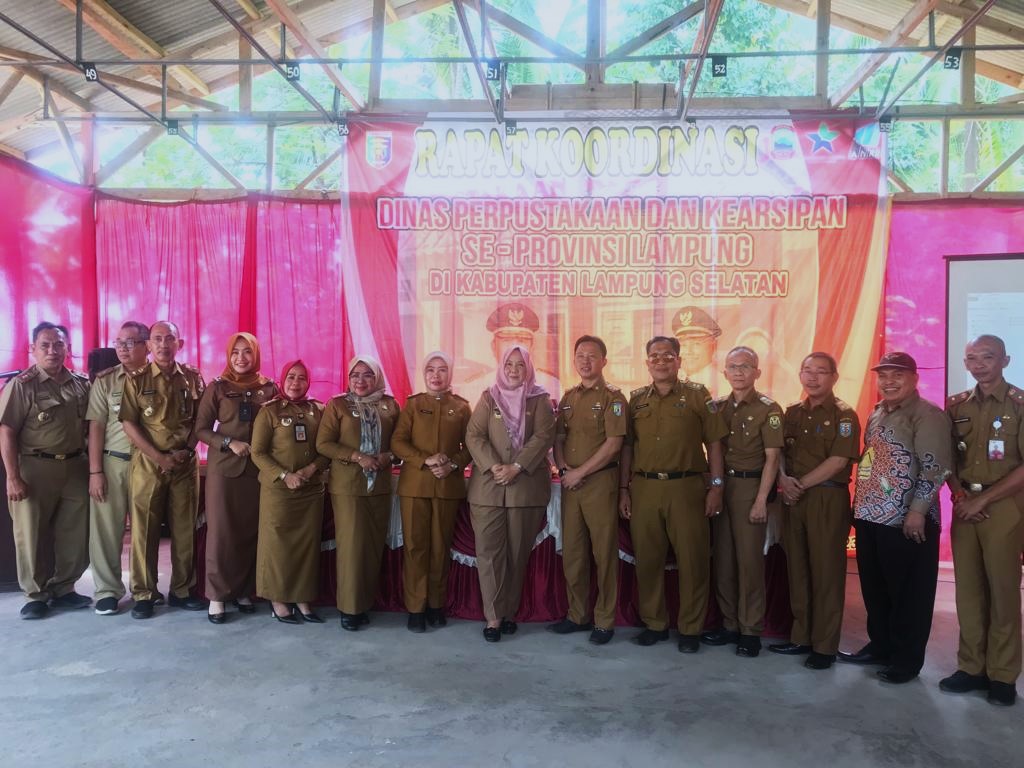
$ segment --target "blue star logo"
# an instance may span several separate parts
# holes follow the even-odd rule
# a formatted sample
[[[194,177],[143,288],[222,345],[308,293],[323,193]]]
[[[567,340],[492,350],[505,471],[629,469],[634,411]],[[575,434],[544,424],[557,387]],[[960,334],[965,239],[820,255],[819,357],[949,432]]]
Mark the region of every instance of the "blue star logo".
[[[838,137],[839,132],[830,130],[826,122],[819,123],[818,132],[808,134],[808,138],[810,138],[813,143],[811,150],[812,154],[822,150],[829,153],[834,153],[832,142]]]

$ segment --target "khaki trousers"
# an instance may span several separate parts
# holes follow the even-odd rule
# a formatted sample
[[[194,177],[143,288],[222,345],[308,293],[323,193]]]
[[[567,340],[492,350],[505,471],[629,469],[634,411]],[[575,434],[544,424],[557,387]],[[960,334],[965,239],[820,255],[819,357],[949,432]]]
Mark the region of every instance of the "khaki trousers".
[[[986,510],[990,517],[979,523],[964,522],[954,517],[951,530],[951,539],[956,585],[956,604],[960,630],[958,654],[958,668],[972,675],[987,674],[990,679],[1012,684],[1021,672],[1022,655],[1021,634],[1021,549],[1024,544],[1024,525],[1021,508],[1013,498],[1006,498],[989,505]]]
[[[845,583],[847,563],[846,545],[852,521],[848,488],[814,487],[807,491],[797,504],[788,508],[785,528],[784,545],[787,557],[791,607],[793,618],[790,640],[794,644],[811,645],[816,652],[827,655],[835,655],[839,644],[845,600]]]
[[[406,610],[411,613],[422,613],[428,607],[436,609],[444,608],[447,601],[448,574],[451,560],[450,551],[460,499],[421,498],[401,496],[400,503],[403,531],[403,585]]]
[[[668,628],[668,617],[664,593],[664,570],[669,544],[674,549],[678,566],[679,594],[680,603],[677,626],[681,635],[697,635],[702,631],[706,617],[710,577],[710,527],[704,514],[705,490],[703,479],[700,475],[674,480],[655,480],[634,476],[631,488],[631,515],[630,528],[636,559],[640,618],[647,628],[658,631]]]
[[[160,527],[165,518],[171,535],[171,564],[170,593],[184,599],[195,584],[194,559],[194,543],[198,496],[198,474],[195,460],[190,460],[169,474],[163,474],[157,465],[140,452],[134,452],[131,463],[129,483],[132,491],[131,526],[130,589],[135,600],[153,600],[157,591]]]
[[[88,565],[88,463],[84,455],[63,461],[23,455],[19,458],[21,475],[28,487],[28,499],[9,503],[16,553],[16,564],[19,584],[28,600],[44,602],[71,592]]]
[[[759,637],[763,631],[766,605],[764,573],[764,546],[767,524],[749,522],[749,514],[758,492],[761,480],[757,478],[739,478],[727,477],[725,481],[724,508],[722,514],[713,519],[713,556],[716,596],[725,629]]]
[[[103,466],[107,487],[106,501],[100,502],[90,498],[89,539],[89,558],[95,587],[94,600],[110,597],[120,600],[126,592],[122,577],[122,554],[124,546],[125,524],[130,502],[130,461],[103,454]]]
[[[367,496],[354,496],[331,493],[335,526],[337,587],[336,596],[337,607],[340,612],[353,615],[369,611],[376,600],[381,566],[389,523],[391,499],[390,495]]]
[[[535,539],[546,511],[546,507],[520,507],[508,508],[471,504],[471,518],[475,536],[475,545],[484,615],[487,621],[514,620],[520,604],[525,573]]]
[[[606,470],[589,477],[584,485],[576,490],[562,490],[562,506],[563,567],[566,580],[568,603],[568,618],[578,624],[587,624],[590,618],[590,596],[591,554],[595,562],[598,593],[593,612],[594,625],[604,629],[614,630],[618,581],[618,472]]]

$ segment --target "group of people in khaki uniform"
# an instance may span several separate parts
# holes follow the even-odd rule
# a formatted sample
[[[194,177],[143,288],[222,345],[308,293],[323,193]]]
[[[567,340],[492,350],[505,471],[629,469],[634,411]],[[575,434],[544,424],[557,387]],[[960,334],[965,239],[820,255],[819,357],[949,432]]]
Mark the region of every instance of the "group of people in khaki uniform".
[[[760,371],[757,352],[742,346],[728,352],[723,373],[732,391],[716,400],[703,384],[680,379],[679,338],[656,336],[645,347],[650,383],[626,396],[603,378],[608,352],[600,337],[585,335],[573,347],[579,384],[567,390],[552,413],[552,394],[539,387],[527,347],[505,348],[494,381],[473,408],[452,390],[452,358],[439,350],[423,360],[425,390],[400,405],[386,392],[384,373],[371,357],[356,356],[348,367],[349,389],[324,405],[307,397],[311,372],[301,360],[286,365],[277,384],[259,374],[259,343],[247,333],[231,336],[225,373],[208,388],[197,370],[175,361],[183,343],[173,322],[124,324],[115,343],[120,365],[100,374],[94,386],[65,367],[68,330],[47,322],[34,328],[31,349],[36,364],[5,387],[0,398],[0,439],[27,618],[92,603],[73,589],[92,556],[98,613],[114,614],[124,590],[118,571],[125,510],[130,511],[132,615],[146,619],[163,599],[155,584],[159,525],[166,520],[172,537],[169,604],[198,611],[208,604],[191,595],[198,484],[195,444],[207,443],[216,480],[207,490],[207,524],[222,526],[208,551],[209,620],[222,624],[227,599],[248,613],[254,592],[271,600],[273,615],[285,623],[315,622],[322,495],[331,493],[337,548],[337,604],[344,630],[362,628],[375,599],[390,513],[392,466],[402,463],[398,484],[405,547],[404,588],[411,632],[444,625],[450,547],[459,503],[469,499],[488,642],[515,632],[527,562],[551,495],[551,453],[561,484],[568,614],[549,628],[558,635],[586,631],[599,646],[613,639],[617,605],[618,517],[628,521],[634,546],[642,630],[633,640],[644,647],[670,638],[663,576],[670,547],[674,551],[679,584],[678,648],[688,654],[706,645],[735,644],[737,656],[757,657],[765,621],[764,556],[769,514],[781,514],[794,625],[787,641],[768,645],[777,654],[805,656],[808,669],[828,669],[835,660],[880,665],[879,679],[899,685],[918,676],[930,630],[938,558],[939,489],[948,484],[954,501],[952,540],[961,631],[957,671],[939,685],[953,694],[983,689],[993,704],[1013,705],[1021,663],[1020,579],[1024,526],[1024,394],[1002,377],[1010,359],[1000,338],[982,335],[968,344],[964,362],[978,386],[949,398],[944,412],[917,395],[917,363],[906,353],[887,353],[876,366],[880,399],[862,435],[858,414],[834,394],[839,369],[830,354],[813,352],[800,365],[804,398],[784,409],[755,387]],[[838,651],[844,606],[847,534],[854,520],[870,643],[854,653]],[[718,627],[704,628],[713,582],[722,621]],[[853,466],[859,465],[854,500],[849,493]],[[591,562],[598,583],[591,601]]]

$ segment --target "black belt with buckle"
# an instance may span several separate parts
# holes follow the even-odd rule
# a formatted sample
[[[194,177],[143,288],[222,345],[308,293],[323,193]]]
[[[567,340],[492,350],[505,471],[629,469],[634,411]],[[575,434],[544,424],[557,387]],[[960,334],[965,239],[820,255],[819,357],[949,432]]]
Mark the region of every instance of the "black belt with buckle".
[[[730,477],[744,479],[761,479],[764,470],[748,471],[743,471],[728,469],[725,474]]]
[[[974,493],[979,493],[992,487],[993,484],[970,483],[966,481],[961,481],[961,485],[964,489]]]
[[[72,452],[61,454],[54,454],[43,452],[36,452],[30,455],[41,458],[63,461],[80,456],[83,453],[80,449]]]
[[[647,479],[662,480],[670,480],[679,479],[692,476],[699,476],[704,474],[701,472],[690,471],[670,472],[660,472],[656,473],[648,472],[638,472],[633,473],[639,476]]]
[[[610,469],[616,468],[620,465],[618,461],[614,461],[609,463],[597,470],[595,470],[594,474]]]
[[[848,488],[849,484],[836,481],[832,480],[825,480],[812,487],[833,488]]]
[[[104,449],[103,452],[106,455],[125,461],[129,461],[131,458],[131,454],[108,450]]]

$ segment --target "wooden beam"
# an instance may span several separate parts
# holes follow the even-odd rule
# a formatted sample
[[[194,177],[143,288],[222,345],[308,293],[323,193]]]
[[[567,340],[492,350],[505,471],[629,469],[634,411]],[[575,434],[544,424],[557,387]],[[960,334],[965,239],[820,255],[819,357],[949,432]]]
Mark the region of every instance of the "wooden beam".
[[[913,191],[911,187],[900,177],[896,173],[890,169],[887,169],[887,178],[892,181],[894,185],[904,193],[912,193]]]
[[[237,0],[238,4],[250,19],[261,19],[261,13],[250,0]]]
[[[587,0],[586,54],[588,59],[599,59],[603,57],[605,50],[606,28],[606,21],[605,0]],[[585,67],[585,81],[591,85],[595,85],[603,81],[603,66],[599,63],[588,63]]]
[[[890,47],[898,44],[907,39],[910,33],[915,30],[934,8],[939,0],[916,0],[916,2],[881,42],[881,47]],[[890,55],[887,51],[873,54],[863,61],[845,83],[831,95],[830,100],[834,106],[839,107],[870,77],[878,70]]]
[[[265,184],[265,191],[269,193],[273,190],[274,182],[275,135],[275,124],[268,124],[266,128],[266,148],[265,171],[266,175]]]
[[[700,0],[692,3],[619,46],[608,54],[608,58],[624,57],[629,55],[680,26],[704,10],[706,4],[704,0]]]
[[[815,95],[821,98],[827,98],[829,81],[829,57],[826,53],[830,46],[831,14],[831,0],[818,0],[815,6],[816,14],[816,50],[819,52],[815,61]]]
[[[24,76],[24,73],[13,69],[1,88],[0,86],[0,106],[4,102],[20,83]]]
[[[326,33],[318,36],[322,45],[331,45],[355,37],[366,34],[372,31],[372,17],[349,24],[341,28]],[[398,20],[403,20],[446,4],[451,0],[414,0],[395,9]],[[476,0],[469,0],[468,5],[479,11]],[[488,6],[487,14],[491,14],[491,6]]]
[[[0,141],[23,129],[27,126],[38,121],[42,115],[42,111],[40,107],[30,112],[0,121]]]
[[[974,193],[983,191],[989,186],[1000,176],[1017,162],[1024,154],[1024,143],[1008,157],[995,169],[983,179],[976,184],[970,192]]]
[[[1024,43],[1024,27],[1017,25],[986,15],[977,21],[976,27],[994,32],[1020,43]],[[958,2],[950,2],[946,0],[939,0],[936,10],[941,13],[964,20],[968,19],[979,7],[976,3],[965,0]]]
[[[83,164],[74,146],[73,140],[63,119],[61,111],[57,105],[52,92],[46,94],[49,101],[49,110],[54,119],[54,124],[57,130],[62,144],[77,171],[79,177],[81,178],[83,170]]]
[[[123,17],[104,0],[83,0],[83,20],[106,41],[116,49],[128,56],[151,58],[163,58],[167,55],[164,49]],[[193,89],[205,97],[211,93],[206,83],[186,66],[176,65],[168,68],[169,74],[186,90]],[[57,0],[63,7],[76,14],[76,0]],[[159,79],[159,67],[146,67],[146,71]]]
[[[14,147],[0,143],[0,152],[17,158],[21,160],[26,160],[25,153]]]
[[[583,59],[579,54],[569,49],[535,29],[489,4],[487,11],[487,16],[514,33],[561,59],[563,63],[585,70]],[[467,4],[479,12],[479,4],[474,0],[467,0]]]
[[[252,84],[253,76],[252,67],[241,63],[238,68],[239,98],[239,112],[250,113],[252,109]],[[252,47],[248,39],[239,34],[238,41],[238,58],[247,60],[251,59]]]
[[[99,186],[108,180],[129,162],[136,157],[159,138],[166,135],[166,130],[160,126],[153,126],[139,136],[97,171],[95,184]]]
[[[972,49],[976,42],[976,28],[971,28],[965,32],[961,41],[964,48],[961,58],[960,75],[960,103],[966,107],[973,107],[976,102],[975,78],[976,70],[976,54]]]
[[[60,82],[50,78],[46,78],[41,72],[26,66],[17,66],[13,68],[22,74],[36,85],[41,94],[44,88],[44,81],[48,81],[47,86],[50,92],[68,102],[84,112],[92,112],[96,110],[93,104],[65,86]]]
[[[947,194],[949,187],[949,120],[941,120],[940,143],[940,193]]]
[[[181,134],[188,142],[198,154],[202,157],[230,183],[234,188],[244,190],[245,186],[232,174],[212,155],[199,144],[197,140],[189,136],[185,130],[181,130]]]
[[[96,148],[95,139],[96,127],[93,122],[88,121],[81,124],[79,135],[79,140],[82,146],[82,162],[81,183],[86,186],[94,186],[96,177]]]
[[[283,0],[265,0],[268,8],[272,10],[287,28],[291,34],[301,42],[303,46],[317,58],[328,58],[328,53],[315,36],[306,26],[290,6]],[[343,94],[357,111],[365,108],[365,102],[355,85],[342,75],[338,68],[325,63],[322,68],[326,75]]]
[[[344,150],[344,144],[337,148],[294,188],[297,190],[303,190],[330,167],[341,155]]]
[[[490,106],[497,122],[498,119],[498,109],[496,100],[477,53],[476,45],[468,23],[465,9],[462,0],[451,0],[462,32],[470,54],[474,60],[473,64],[484,95]]]
[[[385,20],[385,0],[373,0],[372,10],[371,57],[376,61],[370,65],[368,105],[372,106],[379,102],[381,95],[382,66],[379,61],[383,54],[383,43]]]

